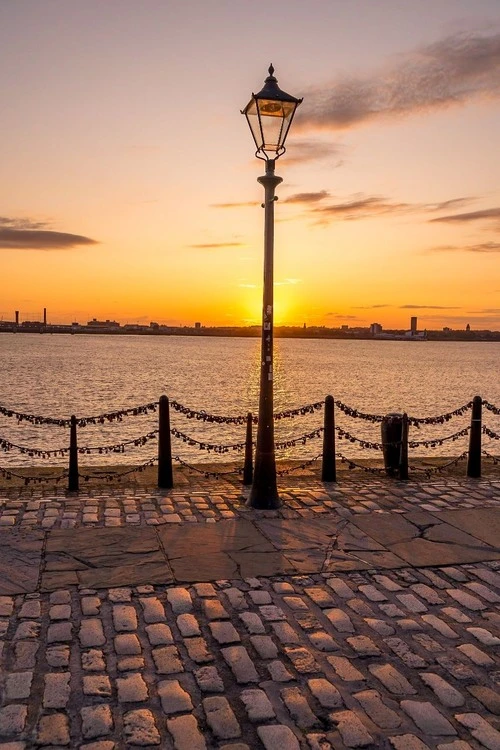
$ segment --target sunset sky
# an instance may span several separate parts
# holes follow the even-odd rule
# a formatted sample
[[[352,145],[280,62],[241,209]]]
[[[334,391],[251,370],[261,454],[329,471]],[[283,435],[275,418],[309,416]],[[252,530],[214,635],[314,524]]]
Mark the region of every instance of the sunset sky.
[[[93,317],[136,323],[243,325],[261,323],[263,232],[262,187],[256,182],[264,164],[254,158],[253,142],[241,110],[262,84],[272,61],[280,87],[303,100],[276,171],[283,179],[276,208],[275,265],[275,324],[341,326],[380,323],[385,327],[409,328],[409,317],[417,314],[420,328],[500,328],[500,0],[273,0],[0,0],[1,179],[0,184],[0,318],[39,319],[47,306],[49,322],[85,322]]]

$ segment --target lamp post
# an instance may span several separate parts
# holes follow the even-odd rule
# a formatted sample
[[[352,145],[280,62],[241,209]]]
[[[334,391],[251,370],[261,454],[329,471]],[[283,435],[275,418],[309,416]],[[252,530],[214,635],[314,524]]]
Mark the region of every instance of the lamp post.
[[[274,234],[274,216],[275,188],[283,179],[275,174],[275,162],[285,151],[285,141],[297,107],[303,101],[288,94],[280,89],[274,76],[274,69],[271,64],[263,89],[254,95],[242,112],[246,117],[256,146],[256,157],[266,161],[266,174],[258,178],[258,182],[264,187],[265,195],[263,206],[265,210],[263,301],[262,321],[260,385],[257,439],[253,482],[248,505],[254,508],[263,509],[279,508],[280,504],[277,488],[274,437],[273,393],[273,268]]]

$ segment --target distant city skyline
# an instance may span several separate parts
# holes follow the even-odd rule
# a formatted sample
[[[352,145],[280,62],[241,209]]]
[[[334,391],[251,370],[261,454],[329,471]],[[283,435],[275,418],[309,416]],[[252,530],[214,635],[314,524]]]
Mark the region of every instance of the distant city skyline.
[[[282,89],[304,99],[276,170],[283,179],[276,208],[275,273],[275,325],[369,326],[376,321],[385,328],[402,329],[417,315],[419,328],[500,329],[500,155],[497,144],[500,127],[500,5],[498,0],[423,0],[411,5],[395,0],[324,0],[235,3],[219,0],[166,3],[162,0],[88,0],[82,2],[19,0],[0,4],[0,95],[2,99],[2,180],[0,187],[0,318],[10,319],[16,309],[30,316],[48,306],[50,319],[64,323],[110,317],[124,324],[154,321],[169,325],[246,326],[261,323],[263,230],[262,190],[255,179],[262,173],[241,108],[262,85],[271,61]]]

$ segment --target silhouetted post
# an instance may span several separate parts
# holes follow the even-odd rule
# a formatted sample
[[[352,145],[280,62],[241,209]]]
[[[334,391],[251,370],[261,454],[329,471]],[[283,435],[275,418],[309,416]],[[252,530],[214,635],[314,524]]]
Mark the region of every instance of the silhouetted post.
[[[322,476],[321,478],[323,482],[336,482],[335,445],[335,429],[334,406],[334,397],[328,394],[325,399],[324,416],[323,450],[322,463]]]
[[[408,472],[408,416],[405,412],[402,417],[401,432],[401,447],[400,451],[399,474],[399,480],[408,480],[409,477]]]
[[[482,432],[482,399],[479,395],[473,398],[471,421],[471,426],[469,440],[469,449],[467,469],[467,476],[473,478],[477,478],[481,477],[481,454]]]
[[[159,400],[159,426],[158,449],[158,487],[164,489],[173,489],[172,455],[169,410],[169,401],[167,396],[162,395]]]
[[[400,468],[403,414],[393,413],[384,416],[381,423],[381,433],[385,470],[387,475],[391,477],[396,477],[400,475]]]
[[[247,415],[246,430],[245,457],[243,479],[243,485],[251,485],[253,480],[253,447],[252,443],[253,439],[252,431],[253,423],[253,415],[249,411]]]
[[[68,491],[73,492],[77,492],[79,488],[78,451],[77,442],[77,420],[75,415],[72,415],[70,421],[70,436],[69,459],[68,487]]]

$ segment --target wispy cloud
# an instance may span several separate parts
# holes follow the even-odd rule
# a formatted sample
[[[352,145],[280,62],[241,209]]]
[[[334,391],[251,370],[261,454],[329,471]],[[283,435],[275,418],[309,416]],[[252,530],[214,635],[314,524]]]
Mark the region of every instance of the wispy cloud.
[[[256,201],[248,201],[244,202],[235,202],[221,203],[211,204],[211,207],[218,208],[226,209],[230,208],[253,207],[259,206],[261,204]]]
[[[329,318],[331,318],[343,320],[359,320],[361,319],[357,316],[331,312],[327,312],[324,317]]]
[[[377,304],[365,306],[355,306],[354,310],[355,309],[368,310],[385,308],[393,306],[387,303],[382,303],[384,304]]]
[[[500,223],[500,206],[487,209],[471,212],[447,215],[429,220],[433,222],[466,223],[473,222],[492,221],[496,223]]]
[[[276,281],[274,282],[274,286],[278,286],[295,285],[302,283],[302,279],[290,278],[286,278],[282,281]]]
[[[437,246],[423,251],[424,254],[430,254],[446,252],[463,252],[485,254],[491,254],[500,253],[500,243],[496,242],[486,242],[477,244],[464,246],[450,245]]]
[[[463,309],[457,306],[449,306],[431,305],[427,305],[405,304],[407,305],[402,305],[397,309],[417,309],[440,310],[450,310]]]
[[[326,190],[322,190],[317,192],[309,192],[297,193],[290,196],[281,202],[289,204],[290,203],[304,203],[306,204],[315,203],[329,197],[330,193]]]
[[[399,213],[410,210],[412,206],[406,203],[394,202],[389,199],[378,196],[359,196],[347,201],[327,204],[311,209],[310,213],[323,221],[336,220],[356,220],[391,213]]]
[[[335,167],[342,166],[343,160],[338,157],[344,152],[344,147],[339,144],[331,143],[315,139],[315,140],[294,139],[292,148],[287,153],[286,160],[288,165],[293,165],[318,161],[324,161],[331,162],[336,159]]]
[[[239,283],[238,286],[240,288],[245,288],[252,289],[257,288],[257,286],[256,284],[248,283]]]
[[[48,223],[29,219],[16,219],[4,217],[0,217],[0,248],[9,249],[63,250],[79,246],[92,245],[98,244],[98,241],[88,237],[79,235],[55,231],[48,228]]]
[[[236,242],[223,242],[219,243],[203,243],[187,245],[187,247],[194,249],[216,249],[225,248],[242,247],[246,243]]]
[[[329,86],[316,87],[304,92],[304,104],[297,112],[297,122],[304,127],[332,129],[348,129],[376,119],[398,117],[463,104],[478,98],[498,98],[500,94],[500,33],[485,34],[478,32],[451,35],[433,44],[421,47],[408,54],[400,56],[374,75],[338,79]]]

